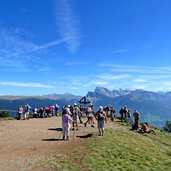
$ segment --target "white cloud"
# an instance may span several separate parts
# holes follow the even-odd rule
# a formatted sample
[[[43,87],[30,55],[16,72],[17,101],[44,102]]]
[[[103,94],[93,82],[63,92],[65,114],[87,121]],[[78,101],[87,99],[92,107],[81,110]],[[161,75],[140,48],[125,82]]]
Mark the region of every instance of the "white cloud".
[[[171,86],[171,81],[163,81],[165,82],[161,82],[161,85],[167,86]]]
[[[78,90],[79,88],[80,87],[75,87],[71,86],[70,88],[69,86],[69,89],[74,90]]]
[[[105,82],[100,81],[96,81],[95,83],[94,81],[94,84],[100,86],[104,86],[108,84]]]
[[[148,82],[148,79],[136,78],[138,79],[134,79],[133,81],[139,83],[144,83]]]
[[[56,46],[64,42],[64,40],[60,39],[62,40],[57,40],[49,42],[43,45],[39,45],[35,46],[36,47],[30,50],[31,51],[37,51],[49,48],[49,47]]]
[[[79,21],[78,17],[74,14],[74,10],[69,0],[54,0],[55,2],[55,8],[56,6],[55,13],[57,28],[57,30],[62,38],[67,44],[70,51],[70,52],[74,52],[79,48],[80,44],[80,36],[79,25]]]
[[[138,89],[144,90],[146,87],[146,86],[141,85],[143,86],[136,86],[132,87],[133,90]]]
[[[0,86],[10,86],[23,87],[38,88],[55,88],[51,85],[48,85],[40,83],[32,83],[18,82],[0,82]]]
[[[121,65],[105,64],[99,64],[99,67],[108,68],[110,68],[110,71],[115,72],[133,73],[151,74],[171,74],[171,67],[148,67],[132,66],[125,66]]]
[[[108,80],[115,80],[127,78],[131,77],[128,75],[122,75],[108,74],[101,74],[103,75],[99,75],[96,77],[101,79]]]

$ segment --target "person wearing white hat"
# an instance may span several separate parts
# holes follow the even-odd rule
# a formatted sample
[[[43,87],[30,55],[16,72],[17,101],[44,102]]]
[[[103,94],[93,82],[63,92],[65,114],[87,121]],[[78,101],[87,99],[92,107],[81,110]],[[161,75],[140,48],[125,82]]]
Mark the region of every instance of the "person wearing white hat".
[[[78,124],[79,118],[80,110],[76,103],[74,103],[74,105],[72,109],[72,113],[71,111],[72,115],[73,121],[73,130],[75,130],[75,126],[77,131],[78,129]]]
[[[95,113],[95,117],[97,120],[98,126],[99,136],[103,136],[104,134],[104,128],[106,116],[106,112],[104,111],[102,106],[100,106],[98,111]]]

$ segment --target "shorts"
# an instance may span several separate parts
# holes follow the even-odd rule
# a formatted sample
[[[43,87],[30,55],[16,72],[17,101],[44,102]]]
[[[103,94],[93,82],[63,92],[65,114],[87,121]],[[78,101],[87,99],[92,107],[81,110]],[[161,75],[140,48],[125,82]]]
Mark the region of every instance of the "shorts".
[[[74,122],[78,122],[79,118],[78,119],[78,115],[74,116],[73,115],[73,120]]]
[[[98,129],[104,129],[104,123],[105,121],[103,119],[102,121],[98,121]]]

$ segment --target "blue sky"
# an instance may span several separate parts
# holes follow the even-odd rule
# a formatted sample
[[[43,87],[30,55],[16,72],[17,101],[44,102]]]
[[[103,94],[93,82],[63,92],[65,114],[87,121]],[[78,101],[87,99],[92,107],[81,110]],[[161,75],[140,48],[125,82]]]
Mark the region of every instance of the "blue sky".
[[[0,13],[0,95],[40,95],[54,93],[63,93],[68,92],[78,95],[84,95],[89,91],[93,91],[96,86],[102,86],[111,90],[120,88],[125,89],[142,89],[156,91],[171,91],[171,1],[169,0],[29,0],[25,1],[21,0],[1,0]]]

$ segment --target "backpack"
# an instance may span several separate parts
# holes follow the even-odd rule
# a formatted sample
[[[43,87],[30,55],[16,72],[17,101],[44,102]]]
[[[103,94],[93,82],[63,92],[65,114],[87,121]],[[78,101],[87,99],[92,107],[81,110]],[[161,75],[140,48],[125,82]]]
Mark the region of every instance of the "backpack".
[[[124,108],[123,111],[123,113],[127,113],[128,112],[127,108]]]
[[[74,107],[73,110],[72,114],[73,112],[73,116],[79,115],[78,114],[78,108],[76,107]]]
[[[98,120],[100,121],[104,120],[104,116],[103,113],[100,112],[98,115]]]

